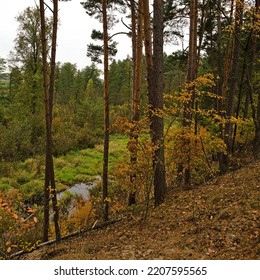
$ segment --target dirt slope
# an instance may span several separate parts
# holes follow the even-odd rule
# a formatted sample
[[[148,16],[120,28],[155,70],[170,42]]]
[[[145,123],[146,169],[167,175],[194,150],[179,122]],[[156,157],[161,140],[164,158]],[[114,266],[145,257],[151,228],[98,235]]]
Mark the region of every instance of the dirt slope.
[[[187,192],[176,191],[169,195],[166,202],[158,208],[150,210],[146,221],[140,222],[138,214],[103,229],[86,233],[81,236],[61,243],[61,244],[44,247],[24,256],[25,259],[260,259],[260,162],[255,162],[236,171],[223,176],[208,184]]]

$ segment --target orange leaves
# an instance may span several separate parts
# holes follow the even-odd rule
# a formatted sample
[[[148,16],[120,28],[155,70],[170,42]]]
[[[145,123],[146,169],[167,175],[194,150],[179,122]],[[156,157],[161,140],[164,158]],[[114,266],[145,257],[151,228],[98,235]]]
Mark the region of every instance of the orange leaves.
[[[8,203],[1,203],[0,206],[1,207],[3,208],[8,206]]]
[[[36,215],[37,210],[29,208],[22,202],[22,198],[19,193],[14,191],[7,194],[0,193],[0,237],[1,235],[0,244],[0,252],[6,252],[6,254],[12,254],[15,250],[23,248],[24,244],[27,243],[26,248],[30,248],[32,244],[32,240],[25,241],[27,237],[31,239],[31,232],[36,230],[36,226],[38,222]],[[35,235],[36,231],[32,234]],[[1,260],[1,254],[0,257]]]
[[[116,118],[112,126],[112,131],[114,132],[123,134],[128,135],[133,135],[133,136],[142,134],[143,133],[147,133],[148,131],[149,126],[149,122],[147,117],[143,117],[138,121],[129,121],[128,119],[120,117],[119,117],[117,118]],[[158,114],[164,114],[163,112],[159,112],[159,111],[155,113]]]
[[[12,250],[11,245],[11,243],[12,245],[11,240],[8,240],[5,245],[7,246],[7,250],[6,251],[7,253],[11,253]]]
[[[34,213],[38,210],[34,209],[28,209],[27,212],[30,213]]]
[[[18,215],[15,213],[14,212],[13,217],[17,220],[18,219]]]
[[[131,123],[131,122],[124,118],[120,117],[116,119],[113,125],[113,130],[117,132],[118,133],[129,134],[131,129],[135,126]]]

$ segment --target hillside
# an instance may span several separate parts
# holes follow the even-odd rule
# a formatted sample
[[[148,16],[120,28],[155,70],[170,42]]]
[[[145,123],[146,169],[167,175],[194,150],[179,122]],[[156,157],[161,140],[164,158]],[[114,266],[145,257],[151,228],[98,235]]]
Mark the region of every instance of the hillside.
[[[91,231],[80,236],[63,242],[57,245],[46,246],[22,257],[24,259],[260,259],[260,162],[254,162],[236,171],[227,174],[205,185],[197,187],[191,191],[173,191],[168,197],[166,203],[155,209],[150,209],[146,220],[140,222],[139,217],[135,214],[103,229]]]

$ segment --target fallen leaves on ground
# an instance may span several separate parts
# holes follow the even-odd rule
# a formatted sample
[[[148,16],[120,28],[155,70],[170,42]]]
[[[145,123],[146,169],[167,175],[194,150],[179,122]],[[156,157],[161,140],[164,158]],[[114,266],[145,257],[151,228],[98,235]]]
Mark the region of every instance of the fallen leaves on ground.
[[[145,221],[140,221],[139,216],[135,213],[134,218],[129,218],[100,230],[92,231],[73,239],[39,249],[22,257],[28,259],[159,259],[260,259],[260,162],[254,162],[247,166],[218,178],[214,181],[186,192],[173,190],[164,203],[155,209],[151,208]]]

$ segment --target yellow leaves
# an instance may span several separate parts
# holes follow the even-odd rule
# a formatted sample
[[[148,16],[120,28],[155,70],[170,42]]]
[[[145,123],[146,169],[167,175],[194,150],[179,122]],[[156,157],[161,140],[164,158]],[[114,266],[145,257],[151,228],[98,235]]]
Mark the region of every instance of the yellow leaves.
[[[222,97],[217,95],[212,88],[216,86],[215,80],[220,78],[210,73],[207,73],[201,76],[190,82],[183,83],[182,89],[177,92],[170,94],[164,94],[164,98],[165,102],[164,111],[169,115],[179,116],[183,114],[184,111],[191,114],[198,114],[196,115],[212,118],[212,120],[223,121],[220,113],[216,112],[215,110],[211,109],[200,108],[200,104],[205,100],[205,98],[211,102],[215,102],[222,99]],[[191,104],[195,104],[195,101],[197,105],[195,110],[194,106],[190,106]]]
[[[104,199],[104,203],[111,203],[111,198],[107,197]]]
[[[11,253],[12,249],[13,248],[9,247],[7,249],[7,253]]]
[[[95,212],[93,209],[92,202],[89,201],[82,204],[78,204],[75,209],[71,212],[71,215],[69,219],[67,220],[66,225],[68,227],[74,228],[76,229],[86,227],[87,225],[92,223],[94,218],[95,218]]]
[[[196,135],[194,132],[194,128],[191,124],[191,127],[184,127],[179,128],[175,127],[174,129],[170,131],[165,141],[166,145],[166,163],[168,168],[168,172],[172,172],[173,174],[167,176],[183,176],[183,173],[176,174],[176,171],[181,164],[183,168],[190,169],[194,180],[200,182],[204,177],[212,175],[212,169],[209,164],[212,159],[212,157],[217,155],[217,153],[226,151],[226,146],[223,140],[218,137],[218,135],[211,133],[204,127],[198,126]]]
[[[196,88],[206,86],[210,87],[215,86],[215,82],[214,79],[215,79],[214,75],[210,73],[207,73],[202,76],[198,77],[198,78],[191,82],[191,86],[195,87]]]

